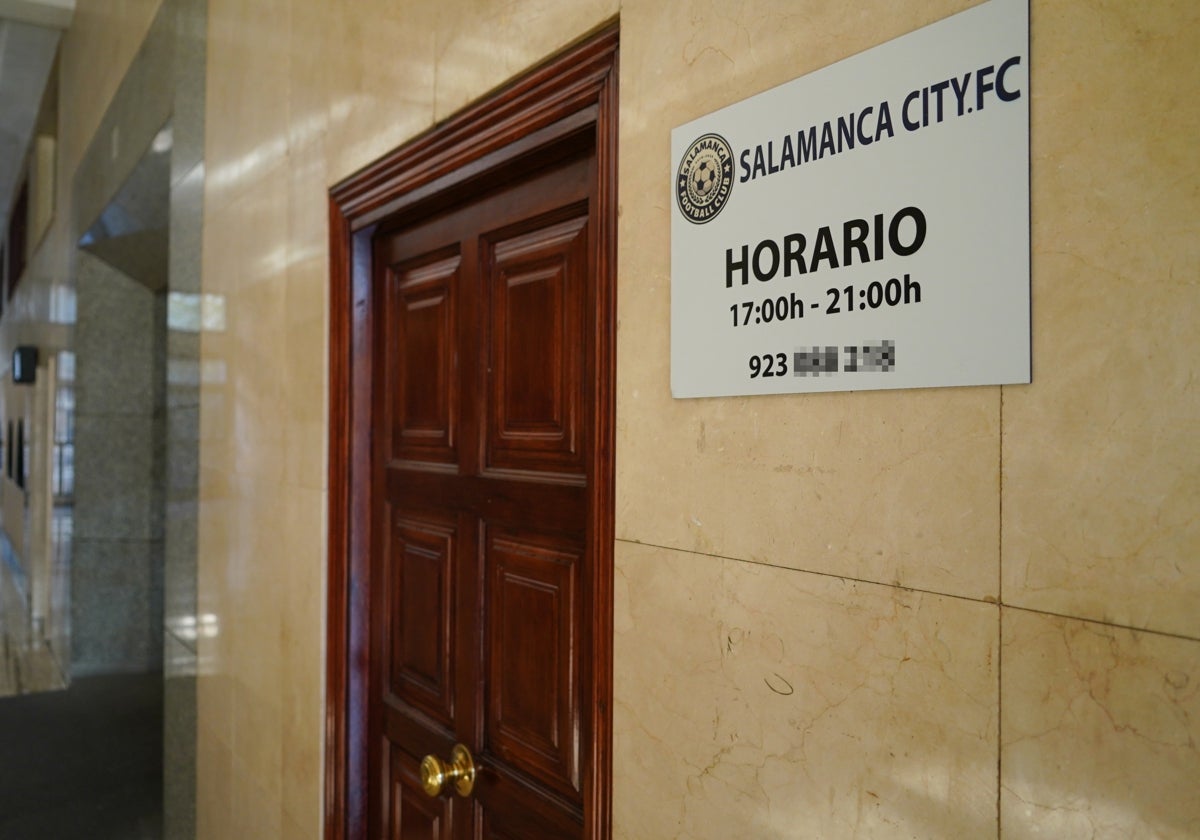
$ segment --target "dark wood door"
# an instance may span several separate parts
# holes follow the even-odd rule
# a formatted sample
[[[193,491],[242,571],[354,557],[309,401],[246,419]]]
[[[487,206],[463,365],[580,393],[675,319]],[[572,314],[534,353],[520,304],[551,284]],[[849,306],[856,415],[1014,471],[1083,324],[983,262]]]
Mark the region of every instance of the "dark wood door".
[[[597,178],[594,144],[577,145],[569,154],[523,167],[515,178],[480,186],[381,224],[373,238],[373,297],[377,318],[373,420],[375,503],[372,519],[371,670],[368,713],[369,773],[375,785],[368,815],[373,838],[575,838],[583,835],[583,772],[593,740],[581,704],[590,678],[590,551],[595,433],[596,330],[595,197]],[[449,761],[453,746],[466,745],[479,768],[472,793],[465,798],[449,789],[433,799],[420,788],[419,764],[427,754]]]

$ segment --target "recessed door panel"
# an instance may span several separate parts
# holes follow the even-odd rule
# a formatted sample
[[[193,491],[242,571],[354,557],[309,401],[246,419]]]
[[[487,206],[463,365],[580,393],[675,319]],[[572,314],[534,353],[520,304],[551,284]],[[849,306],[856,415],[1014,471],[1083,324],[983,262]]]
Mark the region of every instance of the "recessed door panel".
[[[455,364],[456,297],[461,259],[453,247],[429,254],[424,254],[391,268],[388,273],[389,295],[388,308],[390,345],[386,361],[393,390],[391,394],[392,458],[453,465],[457,459],[455,427],[457,395]]]
[[[538,220],[533,228],[490,242],[491,397],[488,404],[486,464],[491,468],[581,473],[583,469],[581,410],[583,402],[586,343],[583,339],[587,259],[587,208],[579,208],[575,217]]]
[[[455,600],[452,560],[456,549],[454,528],[443,523],[403,518],[395,520],[390,567],[392,583],[387,611],[391,618],[390,690],[394,698],[413,705],[448,727],[454,723],[452,662],[455,654],[453,635]]]
[[[578,755],[579,729],[579,684],[575,653],[580,632],[578,602],[579,549],[542,538],[516,535],[497,529],[487,539],[487,602],[489,611],[484,649],[489,661],[485,742],[490,752],[502,758],[506,764],[572,798],[578,798],[580,783]]]
[[[552,810],[538,809],[535,795],[529,786],[518,781],[504,781],[495,785],[488,797],[479,799],[476,817],[480,840],[579,840],[583,832],[578,809],[564,807]]]

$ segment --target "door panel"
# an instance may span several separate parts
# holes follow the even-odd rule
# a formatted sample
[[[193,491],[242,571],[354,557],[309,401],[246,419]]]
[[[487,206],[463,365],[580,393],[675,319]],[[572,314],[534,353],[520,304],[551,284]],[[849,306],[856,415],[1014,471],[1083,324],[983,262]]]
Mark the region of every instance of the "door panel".
[[[390,332],[393,343],[387,355],[387,379],[394,387],[393,399],[392,458],[453,463],[457,460],[455,436],[457,389],[453,374],[456,320],[455,303],[461,259],[459,254],[451,249],[447,252],[423,255],[405,264],[393,267],[388,276],[389,293],[388,312],[394,327]]]
[[[580,780],[578,757],[579,730],[578,705],[579,690],[575,646],[579,635],[578,584],[579,549],[523,538],[497,530],[489,535],[487,557],[489,623],[483,651],[489,659],[486,741],[488,751],[502,758],[506,764],[577,800]]]
[[[568,807],[546,808],[543,803],[544,796],[527,786],[511,779],[503,778],[496,781],[489,789],[487,795],[478,796],[475,816],[479,838],[505,838],[509,840],[573,840],[580,836],[579,818]]]
[[[582,669],[586,664],[581,582],[589,573],[589,462],[595,425],[588,381],[595,339],[585,329],[595,305],[590,191],[595,180],[595,158],[583,148],[575,156],[466,201],[381,227],[374,240],[374,275],[383,315],[375,368],[383,373],[374,428],[383,431],[375,459],[377,547],[373,577],[385,586],[373,599],[371,713],[381,750],[371,764],[392,779],[389,794],[371,809],[375,836],[479,838],[486,829],[499,837],[580,837],[582,832]],[[420,802],[419,765],[425,754],[448,760],[455,742],[468,747],[480,769],[469,800],[445,791],[430,808]]]
[[[454,725],[453,683],[455,594],[452,559],[456,548],[455,532],[452,526],[410,518],[396,521],[393,533],[391,568],[394,582],[386,612],[391,617],[391,669],[389,683],[393,700],[420,709],[448,728]]]
[[[555,470],[577,474],[583,471],[580,412],[584,396],[583,296],[587,280],[580,275],[586,271],[587,219],[584,214],[560,222],[544,219],[533,230],[490,244],[490,313],[492,386],[489,406],[487,463],[489,467],[532,470]]]

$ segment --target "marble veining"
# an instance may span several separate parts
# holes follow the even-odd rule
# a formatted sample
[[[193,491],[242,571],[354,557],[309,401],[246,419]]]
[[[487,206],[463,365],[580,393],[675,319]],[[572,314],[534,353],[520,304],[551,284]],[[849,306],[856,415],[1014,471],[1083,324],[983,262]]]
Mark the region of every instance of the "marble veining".
[[[993,606],[621,542],[618,546],[617,659],[625,665],[617,673],[616,816],[618,838],[983,836],[995,829],[996,688],[997,623]]]
[[[1200,836],[1200,798],[1196,794],[1200,770],[1200,659],[1197,642],[1116,628],[1091,622],[1005,609],[1003,618],[1002,757],[1001,801],[1003,837],[1188,838]]]

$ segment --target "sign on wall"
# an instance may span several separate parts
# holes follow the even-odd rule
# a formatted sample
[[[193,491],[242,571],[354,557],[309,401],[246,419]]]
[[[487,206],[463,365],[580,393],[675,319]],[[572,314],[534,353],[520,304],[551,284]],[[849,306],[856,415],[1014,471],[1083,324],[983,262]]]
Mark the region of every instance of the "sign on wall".
[[[674,397],[687,397],[1018,383],[1030,382],[1029,107],[1028,0],[991,1],[678,127],[672,133],[671,381]]]

